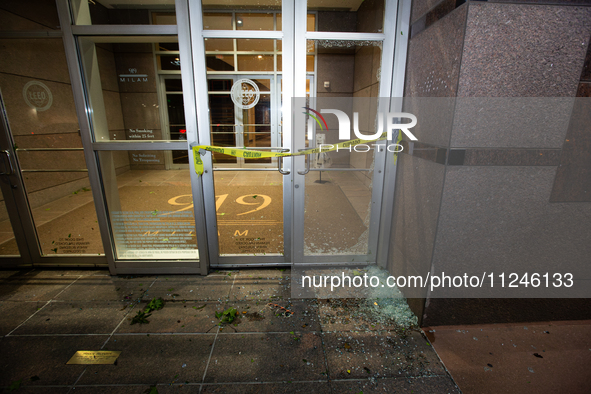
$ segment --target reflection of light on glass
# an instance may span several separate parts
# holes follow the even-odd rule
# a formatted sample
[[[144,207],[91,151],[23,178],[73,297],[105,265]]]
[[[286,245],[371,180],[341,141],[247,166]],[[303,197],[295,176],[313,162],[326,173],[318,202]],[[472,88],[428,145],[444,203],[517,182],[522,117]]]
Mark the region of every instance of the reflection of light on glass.
[[[38,108],[32,107],[31,109],[32,115],[32,117],[34,117],[36,121],[38,116],[37,109]],[[35,133],[30,133],[33,134]]]
[[[258,59],[262,59],[262,55],[258,55]]]

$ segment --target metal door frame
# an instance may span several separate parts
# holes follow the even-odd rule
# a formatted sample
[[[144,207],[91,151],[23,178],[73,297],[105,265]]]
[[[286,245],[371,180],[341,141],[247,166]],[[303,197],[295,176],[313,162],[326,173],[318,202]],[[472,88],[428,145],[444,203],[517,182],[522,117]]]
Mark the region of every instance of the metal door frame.
[[[383,195],[384,189],[387,156],[385,146],[389,141],[380,141],[374,155],[374,167],[372,183],[371,209],[369,230],[368,253],[363,255],[304,255],[304,221],[305,201],[305,175],[299,174],[305,170],[305,162],[303,157],[296,157],[293,171],[292,194],[294,198],[294,217],[292,261],[301,265],[322,263],[343,265],[365,263],[378,263],[378,252],[380,247],[380,256],[384,256],[384,247],[386,257],[392,217],[381,221],[382,209],[386,208],[384,203],[392,199]],[[382,49],[381,68],[379,86],[380,97],[392,97],[394,81],[404,80],[404,68],[399,75],[400,68],[394,76],[394,60],[401,55],[400,51],[395,51],[394,45],[397,37],[399,13],[397,0],[385,0],[383,33],[307,32],[305,21],[307,6],[305,1],[295,3],[295,35],[294,62],[295,66],[294,89],[294,97],[305,97],[306,58],[298,55],[306,52],[306,40],[382,41]],[[296,150],[305,149],[305,135],[293,135],[292,147]],[[390,108],[382,108],[383,100],[379,100],[378,112],[387,112]],[[393,195],[393,183],[392,187],[386,190]],[[384,239],[381,243],[377,242],[380,238]],[[385,211],[391,213],[391,209]],[[403,36],[405,31],[401,30]]]
[[[207,274],[209,258],[208,242],[203,221],[203,192],[200,180],[195,173],[193,157],[190,145],[200,143],[197,131],[197,121],[195,113],[195,88],[193,74],[193,59],[186,55],[192,53],[191,48],[188,1],[180,0],[175,1],[177,25],[96,25],[76,23],[80,18],[87,18],[88,22],[91,15],[83,8],[88,7],[86,0],[57,0],[58,10],[76,109],[80,125],[81,134],[102,240],[111,274],[127,274],[188,273]],[[85,76],[83,69],[84,56],[81,51],[79,38],[85,38],[92,44],[93,40],[105,37],[113,38],[142,37],[148,40],[167,36],[178,36],[181,67],[181,73],[187,135],[187,141],[158,141],[144,142],[112,141],[98,142],[92,140],[93,117],[96,113],[90,104],[93,92],[89,87],[96,75]],[[102,151],[132,151],[135,150],[188,150],[191,180],[199,255],[199,261],[189,260],[159,260],[155,259],[135,260],[118,260],[115,256],[115,249],[110,228],[108,209],[103,191],[104,186],[99,167],[98,154]]]
[[[75,267],[101,267],[107,265],[107,258],[103,255],[98,256],[85,254],[59,255],[43,255],[39,240],[37,230],[30,207],[20,164],[15,151],[20,150],[15,146],[10,127],[9,117],[0,90],[0,150],[6,155],[4,159],[10,170],[10,174],[0,176],[1,187],[11,225],[19,251],[20,256],[14,256],[0,257],[0,267]],[[15,32],[11,32],[10,38],[60,38],[55,35],[39,35]],[[38,149],[51,151],[70,150],[75,150],[79,148],[35,148]]]
[[[201,1],[197,0],[189,3],[190,31],[193,66],[194,84],[199,140],[202,145],[211,145],[208,92],[202,81],[208,80],[205,52],[205,39],[213,38],[282,39],[283,53],[292,53],[293,45],[293,5],[295,0],[283,0],[282,5],[283,31],[235,30],[205,30],[203,26]],[[287,230],[291,228],[291,202],[292,198],[289,186],[289,175],[284,175],[283,190],[284,218],[284,250],[283,255],[260,256],[250,255],[240,255],[220,256],[216,213],[212,153],[207,153],[203,158],[204,172],[200,178],[203,188],[205,219],[208,242],[210,267],[238,267],[283,265],[290,262],[288,257],[291,252],[291,233]],[[290,56],[283,55],[282,60],[282,72],[284,80],[289,79],[288,87],[293,87],[293,64],[289,64]],[[286,113],[284,112],[283,132],[284,138],[283,148],[291,150],[291,118],[286,123]],[[283,171],[290,171],[291,163],[291,158],[287,158],[283,160]],[[293,90],[284,86],[284,97],[292,97]],[[258,73],[246,73],[250,76]],[[273,169],[262,168],[261,171]],[[181,0],[177,0],[177,10],[178,4]],[[286,132],[289,137],[285,138]]]

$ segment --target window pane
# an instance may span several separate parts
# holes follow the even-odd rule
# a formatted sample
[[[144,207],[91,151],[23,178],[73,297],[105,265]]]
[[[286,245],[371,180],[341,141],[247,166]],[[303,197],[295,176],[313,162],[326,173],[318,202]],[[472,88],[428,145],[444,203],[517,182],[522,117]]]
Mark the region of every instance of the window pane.
[[[232,13],[215,13],[203,12],[203,24],[205,30],[233,30],[233,22]]]
[[[145,140],[173,140],[167,120],[168,105],[160,101],[167,96],[158,92],[163,89],[167,91],[182,91],[179,54],[154,55],[154,49],[164,45],[175,44],[176,37],[89,37],[79,39],[87,85],[86,90],[93,109],[92,116],[92,130],[96,141]],[[183,112],[183,107],[176,107],[179,113]],[[176,74],[176,79],[169,79],[172,74]],[[96,78],[97,73],[101,78]]]
[[[158,56],[159,61],[161,70],[180,70],[180,60],[179,55],[164,55],[162,56]]]
[[[358,0],[346,2],[335,2],[332,0],[308,0],[308,11],[317,11],[317,31],[342,32],[359,32],[380,33],[383,31],[384,7],[384,0]],[[315,31],[312,28],[312,23],[309,19],[308,24],[308,31]]]
[[[258,51],[256,52],[270,51],[270,52],[274,51],[274,40],[264,39],[237,39],[237,50],[240,51]]]
[[[306,177],[305,228],[304,255],[366,254],[368,245],[367,234],[371,212],[371,197],[374,154],[373,150],[326,152],[316,158],[314,166],[318,168],[347,169],[347,171],[323,171],[321,180],[330,182],[318,187],[319,172],[310,172]],[[317,64],[319,79],[315,85],[316,107],[321,108],[334,108],[359,114],[358,125],[361,133],[374,133],[376,124],[379,92],[380,67],[382,54],[380,41],[357,41],[319,40],[316,43],[317,53]],[[315,128],[312,144],[319,141],[326,144],[333,144],[339,141],[338,133],[329,125],[328,129]],[[308,69],[314,61],[314,56],[308,55]],[[327,227],[325,223],[340,223],[339,226]],[[322,213],[320,221],[317,211]],[[350,100],[341,98],[351,96]],[[332,99],[335,95],[341,99]],[[298,99],[304,103],[305,98]]]
[[[233,39],[217,39],[205,38],[205,51],[234,51],[234,46]]]
[[[176,157],[186,157],[186,151],[120,151],[116,152],[100,151],[99,155],[108,209],[117,259],[198,259],[198,253],[195,229],[195,221],[189,170],[165,170],[164,158],[167,154]],[[110,170],[118,156],[126,156],[131,166],[127,171],[117,174]]]
[[[145,6],[146,0],[128,0],[124,2],[115,2],[118,4],[109,4],[114,2],[78,0],[71,0],[71,4],[75,15],[75,24],[80,25],[148,25],[152,24],[167,25],[176,25],[175,5],[173,0],[160,0],[150,1],[150,10]],[[151,11],[156,9],[159,11]]]
[[[42,255],[97,255],[103,253],[103,249],[79,130],[79,125],[64,50],[64,45],[61,38],[40,39],[1,39],[2,59],[0,63],[0,88],[5,105],[10,134],[14,142],[14,154],[19,163],[15,171],[21,170],[28,204],[38,238],[27,240],[33,248],[38,245]],[[5,215],[1,215],[3,242],[0,253],[18,254],[15,241],[7,239],[10,227]],[[35,18],[36,11],[30,17]]]
[[[274,71],[274,55],[238,55],[238,71]]]
[[[207,55],[206,58],[207,71],[235,71],[234,60],[234,55]]]
[[[236,17],[236,30],[274,30],[274,17],[273,13],[244,13],[238,14],[237,12]]]

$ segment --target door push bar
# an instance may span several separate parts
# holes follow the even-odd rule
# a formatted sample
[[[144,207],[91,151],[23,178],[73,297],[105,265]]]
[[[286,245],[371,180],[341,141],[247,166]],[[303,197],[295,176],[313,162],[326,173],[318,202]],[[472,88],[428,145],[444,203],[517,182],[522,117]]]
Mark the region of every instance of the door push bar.
[[[305,154],[306,169],[303,172],[299,171],[298,172],[299,175],[307,175],[310,170],[310,163],[311,159],[309,158],[310,154]],[[299,152],[307,150],[308,149],[298,149]]]
[[[0,173],[0,175],[12,175],[14,174],[14,170],[11,159],[10,154],[11,153],[7,150],[2,150],[0,153],[1,153],[5,154],[9,165],[9,172],[4,172]]]

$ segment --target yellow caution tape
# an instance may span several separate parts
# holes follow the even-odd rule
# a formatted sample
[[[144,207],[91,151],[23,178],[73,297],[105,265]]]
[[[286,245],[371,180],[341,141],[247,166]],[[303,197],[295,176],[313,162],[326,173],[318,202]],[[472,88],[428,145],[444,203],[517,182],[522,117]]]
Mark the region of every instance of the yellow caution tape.
[[[198,175],[203,175],[204,167],[201,157],[200,150],[202,150],[250,159],[295,156],[328,152],[376,141],[387,139],[387,134],[385,131],[379,138],[370,140],[356,139],[343,142],[336,144],[325,144],[320,148],[313,148],[294,153],[286,152],[278,152],[260,151],[228,147],[222,147],[205,145],[192,146],[194,158],[195,170]],[[397,144],[401,141],[402,134],[399,130]]]

